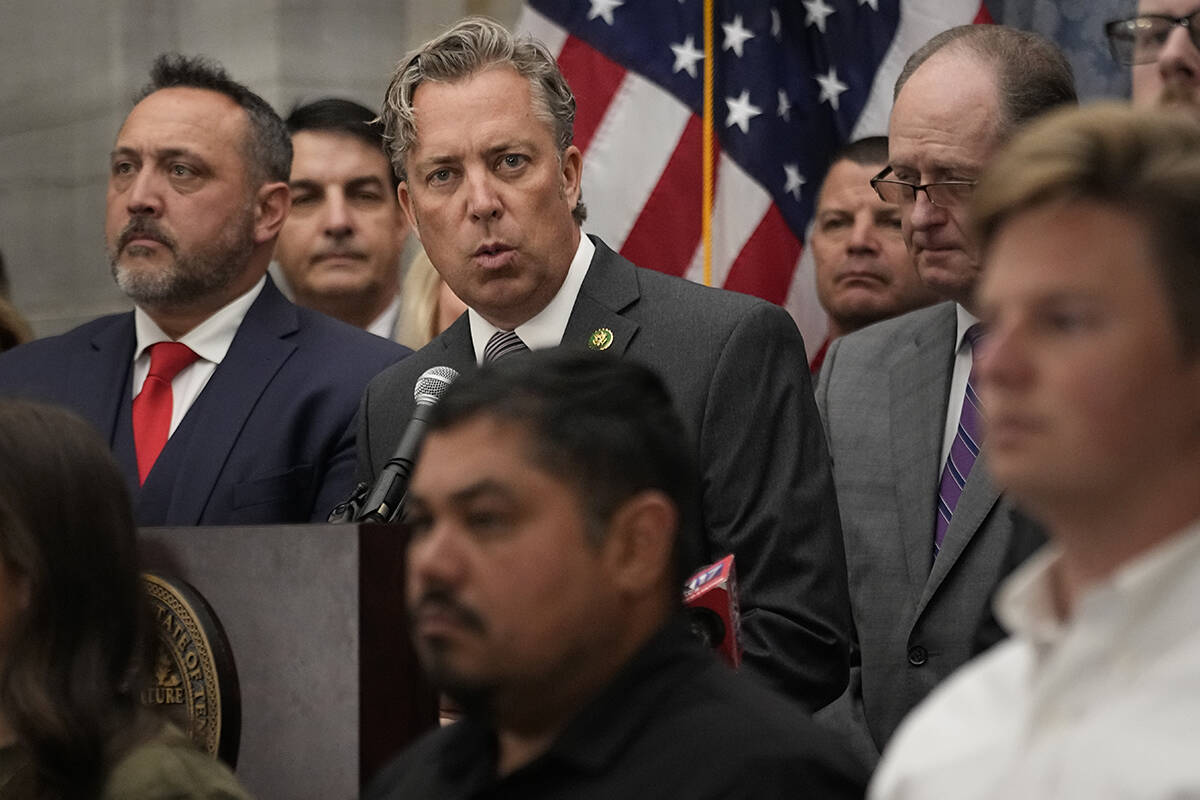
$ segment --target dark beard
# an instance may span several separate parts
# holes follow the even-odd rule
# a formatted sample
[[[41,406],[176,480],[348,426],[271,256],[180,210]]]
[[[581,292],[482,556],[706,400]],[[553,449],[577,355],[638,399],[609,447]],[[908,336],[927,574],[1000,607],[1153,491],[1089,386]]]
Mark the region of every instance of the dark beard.
[[[419,659],[431,686],[442,692],[463,710],[464,714],[472,717],[486,719],[491,716],[496,688],[493,684],[466,679],[449,668],[439,654],[429,651],[428,645],[418,648]]]
[[[109,249],[109,259],[113,278],[122,291],[139,306],[154,308],[183,308],[218,293],[236,281],[244,272],[254,244],[254,220],[252,212],[248,207],[219,239],[189,253],[180,253],[176,242],[161,232],[152,221],[136,219],[129,224],[118,238],[116,246]],[[123,243],[138,233],[151,233],[173,254],[173,262],[164,269],[138,270],[121,265]]]

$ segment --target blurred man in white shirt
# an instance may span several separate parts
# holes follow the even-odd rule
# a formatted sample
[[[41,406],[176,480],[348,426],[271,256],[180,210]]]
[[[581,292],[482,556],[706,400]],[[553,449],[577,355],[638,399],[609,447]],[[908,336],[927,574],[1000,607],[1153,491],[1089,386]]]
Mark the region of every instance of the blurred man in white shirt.
[[[995,160],[976,190],[972,216],[986,267],[978,298],[987,332],[980,363],[991,469],[1012,498],[1046,525],[1052,543],[1004,582],[997,600],[997,616],[1014,635],[952,677],[908,718],[887,751],[872,788],[872,798],[1171,798],[1200,796],[1200,761],[1195,756],[1197,715],[1200,711],[1200,330],[1200,276],[1194,261],[1200,246],[1200,127],[1176,114],[1105,106],[1063,113],[1031,128]]]

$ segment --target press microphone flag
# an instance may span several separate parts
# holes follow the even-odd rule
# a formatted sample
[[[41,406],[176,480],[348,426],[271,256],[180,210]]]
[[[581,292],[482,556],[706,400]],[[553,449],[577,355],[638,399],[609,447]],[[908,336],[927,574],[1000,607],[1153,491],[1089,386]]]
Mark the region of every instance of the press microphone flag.
[[[730,554],[698,571],[685,583],[684,600],[690,629],[704,642],[715,649],[732,667],[737,668],[741,663],[740,622],[734,556]]]

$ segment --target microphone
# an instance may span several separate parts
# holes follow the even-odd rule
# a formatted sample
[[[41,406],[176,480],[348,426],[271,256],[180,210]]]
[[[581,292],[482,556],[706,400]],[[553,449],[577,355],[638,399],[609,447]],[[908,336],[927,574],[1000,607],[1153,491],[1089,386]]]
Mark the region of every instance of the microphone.
[[[734,556],[730,554],[694,574],[687,582],[684,589],[684,602],[689,630],[703,642],[717,651],[728,664],[737,669],[741,661],[740,628],[740,614],[738,605],[736,577],[734,567]]]
[[[358,520],[365,522],[393,522],[401,517],[408,483],[418,450],[424,438],[429,414],[458,375],[457,370],[444,366],[435,366],[425,371],[417,380],[414,388],[415,410],[393,455],[385,464],[375,484],[363,505]]]

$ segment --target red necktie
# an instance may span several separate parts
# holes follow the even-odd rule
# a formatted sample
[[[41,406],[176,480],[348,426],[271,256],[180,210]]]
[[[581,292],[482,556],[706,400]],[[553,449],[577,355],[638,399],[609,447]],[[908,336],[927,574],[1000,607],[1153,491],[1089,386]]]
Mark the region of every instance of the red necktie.
[[[165,341],[150,346],[151,361],[149,373],[138,395],[134,398],[132,406],[133,428],[140,483],[144,483],[168,438],[173,409],[172,381],[177,374],[196,359],[197,355],[183,343]]]

